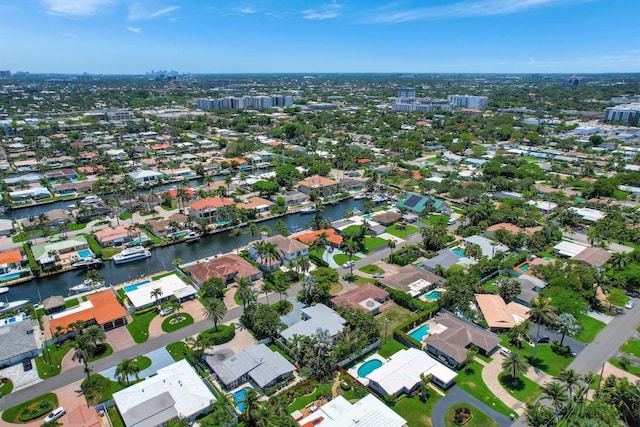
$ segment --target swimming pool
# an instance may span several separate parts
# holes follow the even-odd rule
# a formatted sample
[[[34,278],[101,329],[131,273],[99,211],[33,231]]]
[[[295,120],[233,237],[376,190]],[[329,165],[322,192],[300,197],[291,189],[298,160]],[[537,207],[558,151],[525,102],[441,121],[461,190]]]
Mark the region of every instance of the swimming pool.
[[[464,251],[462,249],[458,248],[455,248],[450,251],[460,256],[464,256]]]
[[[124,287],[124,291],[126,292],[130,292],[136,290],[140,287],[148,284],[152,282],[148,280],[145,281],[141,282],[130,285]]]
[[[436,290],[433,290],[425,295],[425,298],[428,300],[432,301],[436,301],[440,298],[441,294],[441,292]]]
[[[411,336],[411,337],[419,342],[422,342],[423,338],[428,335],[429,327],[429,325],[425,324],[423,324],[418,328],[408,334]]]
[[[368,375],[375,370],[379,368],[383,365],[383,362],[377,359],[373,359],[365,362],[358,368],[357,372],[359,377],[364,378]]]
[[[364,217],[363,218],[367,220],[370,220],[371,218],[371,214],[366,214],[362,216]]]
[[[520,264],[519,268],[521,271],[526,272],[528,271],[530,267],[529,263],[525,263],[521,265]]]
[[[246,390],[252,389],[250,387],[246,387],[242,389],[233,393],[233,396],[234,402],[237,408],[240,412],[244,412],[245,405],[243,401],[245,397],[246,393]]]
[[[84,249],[79,251],[78,252],[78,256],[83,259],[86,258],[91,258],[93,255],[92,251],[88,249]]]
[[[1,275],[0,276],[0,281],[8,281],[16,279],[20,277],[20,273],[5,273]]]

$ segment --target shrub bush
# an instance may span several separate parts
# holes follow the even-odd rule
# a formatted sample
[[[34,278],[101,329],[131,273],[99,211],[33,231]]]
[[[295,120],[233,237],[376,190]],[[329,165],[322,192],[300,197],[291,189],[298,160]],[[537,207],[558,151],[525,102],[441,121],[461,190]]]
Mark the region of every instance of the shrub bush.
[[[570,354],[571,350],[569,346],[560,345],[557,340],[553,340],[551,343],[551,348],[553,352],[559,355],[566,356]]]
[[[53,403],[48,400],[43,400],[39,405],[25,408],[21,411],[19,417],[19,421],[23,422],[27,422],[33,420],[42,416],[53,410]]]
[[[235,336],[235,327],[232,323],[232,325],[218,325],[218,331],[213,328],[204,331],[199,334],[199,339],[201,339],[204,345],[208,346],[224,344],[232,340]]]
[[[132,314],[137,316],[145,314],[149,312],[157,310],[156,309],[156,305],[139,310],[133,312]]]

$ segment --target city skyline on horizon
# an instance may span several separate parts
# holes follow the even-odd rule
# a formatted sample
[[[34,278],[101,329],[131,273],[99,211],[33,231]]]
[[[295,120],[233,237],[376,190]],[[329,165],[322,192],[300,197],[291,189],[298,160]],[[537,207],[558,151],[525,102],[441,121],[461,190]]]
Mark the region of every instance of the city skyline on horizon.
[[[128,0],[10,0],[0,6],[0,12],[7,18],[0,29],[0,37],[12,42],[2,44],[0,68],[42,74],[142,75],[152,70],[176,70],[180,73],[203,74],[314,74],[334,73],[355,74],[591,74],[640,72],[640,34],[630,25],[621,25],[611,32],[609,23],[623,22],[640,10],[640,1],[620,0],[613,3],[602,0],[436,0],[426,7],[416,0],[391,3],[383,0],[301,1],[220,2],[163,0],[142,1]]]

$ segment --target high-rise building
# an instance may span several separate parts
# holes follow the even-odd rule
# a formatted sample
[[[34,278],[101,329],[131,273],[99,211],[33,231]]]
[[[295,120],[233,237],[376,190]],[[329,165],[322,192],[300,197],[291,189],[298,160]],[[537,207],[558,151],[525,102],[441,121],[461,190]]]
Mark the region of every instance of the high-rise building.
[[[488,104],[488,97],[484,96],[457,95],[456,95],[450,95],[447,97],[448,101],[452,103],[454,107],[467,108],[483,110],[487,108]]]
[[[398,99],[415,99],[416,97],[416,92],[415,88],[399,88],[398,91]]]
[[[628,124],[637,124],[640,117],[640,103],[631,103],[629,104],[621,105],[613,107],[609,107],[605,109],[605,118],[607,121],[618,122],[622,122]]]
[[[277,95],[275,96],[250,96],[238,97],[210,98],[199,98],[195,100],[198,108],[204,111],[218,109],[243,109],[247,108],[260,110],[270,108],[276,106],[289,107],[293,105],[293,96],[285,96]]]

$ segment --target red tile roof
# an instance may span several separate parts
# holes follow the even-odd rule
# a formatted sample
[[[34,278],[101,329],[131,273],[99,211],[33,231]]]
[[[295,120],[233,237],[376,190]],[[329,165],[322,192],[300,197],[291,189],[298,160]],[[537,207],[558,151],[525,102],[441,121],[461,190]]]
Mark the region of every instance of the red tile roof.
[[[210,197],[205,199],[199,200],[191,204],[190,208],[194,210],[201,210],[205,208],[214,208],[218,209],[227,206],[232,206],[236,204],[231,198],[227,198],[218,196],[212,198]]]

